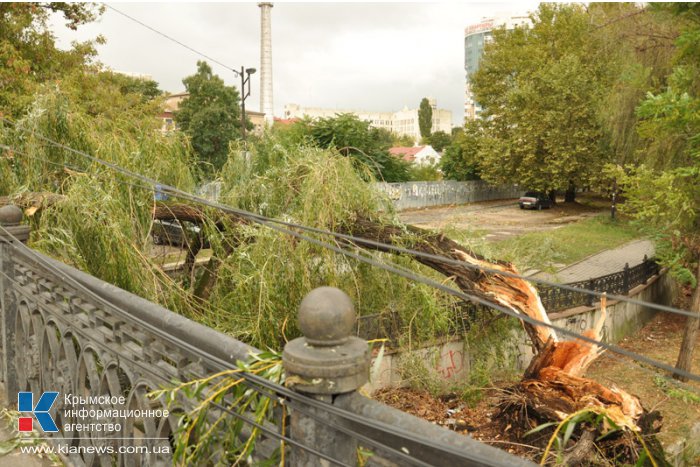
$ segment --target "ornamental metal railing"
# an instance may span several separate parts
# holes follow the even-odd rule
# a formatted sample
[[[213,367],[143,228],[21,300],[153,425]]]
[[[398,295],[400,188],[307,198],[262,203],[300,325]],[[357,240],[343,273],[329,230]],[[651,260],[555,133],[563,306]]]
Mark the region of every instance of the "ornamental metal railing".
[[[154,391],[209,377],[236,368],[258,350],[37,252],[24,245],[29,230],[20,224],[21,212],[12,206],[0,208],[0,354],[2,358],[0,377],[12,409],[19,408],[19,431],[32,431],[70,466],[172,466],[176,449],[191,453],[205,437],[215,445],[211,454],[193,462],[197,465],[231,464],[231,458],[224,446],[237,450],[254,443],[243,463],[256,464],[269,459],[289,465],[533,465],[498,449],[361,396],[357,390],[368,381],[369,355],[367,341],[350,336],[356,323],[350,299],[337,289],[323,288],[312,292],[301,305],[300,326],[305,336],[286,344],[283,360],[289,388],[250,373],[238,373],[247,395],[256,394],[256,407],[240,403],[240,398],[227,393],[218,403],[209,404],[202,422],[204,430],[183,432],[183,427],[212,395],[213,387],[177,392],[173,398]],[[278,408],[262,419],[255,414],[267,401]],[[227,433],[235,433],[235,440],[226,439]]]
[[[589,290],[611,294],[624,295],[636,287],[645,283],[660,272],[660,266],[653,258],[649,259],[645,256],[641,263],[632,267],[627,264],[621,271],[583,281],[564,284],[569,286]],[[374,339],[387,338],[397,344],[399,336],[405,333],[407,324],[401,318],[400,314],[394,310],[389,312],[366,315],[358,318],[356,329],[356,335],[369,340]],[[589,293],[541,285],[536,286],[543,304],[548,313],[552,313],[581,306],[593,306],[598,297]],[[488,307],[469,303],[463,303],[454,310],[456,318],[444,333],[447,336],[459,335],[469,328],[474,319],[482,313],[488,311]]]
[[[611,294],[626,294],[632,289],[639,285],[643,284],[652,277],[658,274],[661,266],[653,259],[648,259],[645,255],[643,261],[639,264],[632,267],[628,264],[620,271],[586,280],[565,284],[569,286]],[[538,290],[545,308],[549,313],[581,306],[592,306],[597,298],[593,295],[555,287],[538,286]]]

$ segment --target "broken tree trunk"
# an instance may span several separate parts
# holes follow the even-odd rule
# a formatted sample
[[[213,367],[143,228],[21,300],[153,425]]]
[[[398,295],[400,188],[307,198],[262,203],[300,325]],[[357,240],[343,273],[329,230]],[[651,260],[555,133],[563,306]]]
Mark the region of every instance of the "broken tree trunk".
[[[613,446],[600,451],[614,459],[621,446],[625,454],[623,458],[635,463],[642,449],[634,432],[645,430],[644,435],[650,436],[654,459],[663,462],[663,451],[653,437],[658,427],[640,426],[640,417],[647,416],[638,398],[615,386],[607,387],[583,376],[587,368],[603,351],[599,346],[580,339],[562,340],[551,327],[533,325],[521,321],[535,349],[535,354],[521,381],[502,402],[500,411],[505,431],[517,424],[513,432],[521,436],[539,424],[549,422],[562,422],[578,412],[589,410],[593,413],[602,414],[623,429],[623,435],[611,441],[605,440]],[[415,256],[416,260],[451,278],[462,291],[545,323],[551,323],[535,288],[525,280],[465,267],[431,258]],[[446,237],[411,226],[403,227],[384,225],[368,219],[358,218],[343,232],[381,243],[398,245],[421,252],[463,261],[477,267],[518,274],[516,268],[510,264],[487,261]],[[577,463],[585,457],[584,452],[589,450],[591,463],[597,452],[587,431],[597,427],[579,428],[578,442],[567,454],[568,461]],[[594,340],[600,340],[606,312],[604,297],[601,301],[602,316],[593,328],[582,334]],[[388,252],[392,250],[358,240],[353,243],[361,247]]]
[[[639,430],[638,421],[643,412],[641,404],[637,398],[615,387],[608,388],[581,375],[602,351],[597,346],[581,340],[563,341],[551,328],[544,325],[532,325],[523,321],[523,325],[535,350],[535,355],[522,380],[516,389],[521,398],[520,407],[525,406],[537,415],[539,421],[563,421],[571,414],[587,407],[602,408],[617,425],[633,431]],[[510,273],[518,273],[513,265],[500,262],[489,262],[445,236],[414,227],[390,225],[362,217],[358,217],[346,225],[343,233],[389,245],[400,245],[416,251],[468,263],[476,267],[470,268],[439,259],[414,256],[415,260],[451,278],[460,290],[544,323],[551,323],[535,288],[527,281],[501,274],[483,272],[483,268]],[[175,219],[202,224],[207,217],[200,208],[184,204],[156,203],[153,218],[167,220]],[[206,284],[200,284],[197,288],[202,297],[208,297],[218,272],[213,264],[206,276]],[[383,246],[355,240],[354,244],[363,248],[387,252],[394,252]],[[583,334],[598,340],[604,318]],[[234,214],[221,215],[236,223],[247,223],[248,221]],[[504,407],[516,407],[507,403]]]

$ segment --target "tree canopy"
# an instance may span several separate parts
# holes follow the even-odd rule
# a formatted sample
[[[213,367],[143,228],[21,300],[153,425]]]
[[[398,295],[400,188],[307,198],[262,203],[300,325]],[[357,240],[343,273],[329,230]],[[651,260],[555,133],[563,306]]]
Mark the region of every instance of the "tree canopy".
[[[190,137],[192,146],[199,159],[206,165],[205,171],[211,172],[222,168],[228,156],[229,143],[240,137],[240,103],[239,94],[236,88],[232,86],[226,86],[221,78],[212,72],[211,67],[204,61],[197,61],[197,73],[182,79],[189,96],[181,102],[178,110],[175,114],[175,119],[180,129]]]
[[[452,136],[441,130],[433,132],[430,137],[426,138],[425,142],[432,146],[436,151],[441,152],[443,151],[443,149],[450,145],[452,141]]]
[[[70,71],[80,69],[89,63],[95,56],[94,43],[104,41],[100,36],[94,41],[73,44],[72,49],[65,51],[56,46],[54,33],[48,28],[47,23],[50,13],[61,13],[66,21],[66,27],[76,29],[81,25],[94,20],[102,13],[104,7],[86,3],[35,3],[7,2],[0,4],[0,90],[0,111],[18,117],[31,103],[33,94],[39,85],[50,80],[56,80]]]
[[[494,183],[517,183],[525,187],[544,191],[584,184],[600,172],[605,158],[601,145],[603,131],[597,115],[597,106],[609,81],[605,64],[591,51],[596,50],[595,38],[587,33],[590,27],[589,17],[583,5],[542,3],[533,17],[533,27],[494,31],[492,44],[487,45],[479,69],[472,78],[475,98],[483,107],[479,151],[480,169],[483,178]]]
[[[440,164],[445,179],[462,181],[480,179],[479,172],[479,161],[480,125],[479,121],[474,120],[468,122],[462,130],[454,132],[451,144],[445,148]]]
[[[405,181],[409,179],[409,164],[398,158],[391,156],[388,151],[395,141],[395,136],[385,130],[371,127],[369,122],[361,120],[355,114],[339,114],[334,117],[323,118],[315,120],[303,120],[293,124],[293,128],[286,131],[294,135],[295,140],[292,144],[300,144],[309,143],[317,147],[326,149],[333,148],[354,161],[355,168],[362,173],[367,173],[378,179],[390,182]]]

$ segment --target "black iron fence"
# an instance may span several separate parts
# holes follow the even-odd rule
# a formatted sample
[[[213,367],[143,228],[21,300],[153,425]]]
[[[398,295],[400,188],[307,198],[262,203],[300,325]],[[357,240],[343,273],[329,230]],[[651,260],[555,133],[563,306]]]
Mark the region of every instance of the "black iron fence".
[[[659,273],[660,267],[654,259],[649,259],[645,256],[643,262],[632,267],[627,264],[621,271],[583,281],[565,284],[569,286],[612,294],[625,295],[633,288],[644,283],[653,276]],[[564,289],[557,287],[539,286],[538,290],[543,304],[548,313],[581,306],[592,306],[597,299],[594,295]]]
[[[213,387],[153,397],[154,390],[209,377],[231,369],[260,351],[254,348],[43,255],[22,244],[29,232],[19,224],[21,211],[0,207],[0,377],[11,405],[22,399],[32,407],[22,409],[20,425],[33,421],[37,431],[69,466],[171,466],[177,447],[191,453],[213,429],[217,436],[207,438],[215,444],[212,455],[188,464],[203,465],[231,464],[231,458],[224,446],[234,450],[255,444],[243,463],[256,464],[269,459],[295,466],[336,465],[533,465],[523,459],[361,396],[357,391],[368,379],[369,350],[365,340],[350,336],[356,323],[350,299],[337,289],[319,288],[301,303],[300,326],[306,336],[287,343],[282,361],[287,374],[287,387],[246,372],[237,375],[245,386],[246,401],[255,394],[255,404],[241,404],[241,398],[230,393],[208,406],[202,430],[182,433],[183,424],[197,416],[197,408],[212,395]],[[268,404],[279,408],[260,419],[260,408]],[[48,417],[56,426],[56,431],[47,429]],[[235,440],[226,439],[226,433],[235,433]]]
[[[626,264],[621,271],[583,281],[568,283],[568,286],[612,294],[626,294],[635,287],[644,283],[660,271],[660,266],[653,258],[649,259],[645,256],[641,263],[632,267]],[[396,344],[400,335],[405,334],[408,323],[403,322],[399,313],[395,311],[385,313],[366,315],[358,318],[355,334],[368,340],[373,339],[387,338]],[[582,306],[592,306],[598,298],[594,295],[555,287],[539,285],[537,287],[542,302],[546,310],[550,313]],[[444,335],[458,335],[469,328],[475,317],[490,309],[486,306],[469,303],[463,303],[456,309],[455,314],[458,318],[450,326]]]

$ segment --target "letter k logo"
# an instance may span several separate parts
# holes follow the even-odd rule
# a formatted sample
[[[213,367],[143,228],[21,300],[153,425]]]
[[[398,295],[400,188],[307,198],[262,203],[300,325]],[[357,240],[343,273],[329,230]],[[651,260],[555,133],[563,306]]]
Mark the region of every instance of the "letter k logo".
[[[33,392],[18,392],[18,411],[21,413],[33,413],[44,432],[58,432],[59,430],[50,414],[48,412],[53,405],[59,393],[57,392],[44,392],[35,406],[33,404]],[[32,431],[32,417],[20,417],[19,422],[19,431]]]

